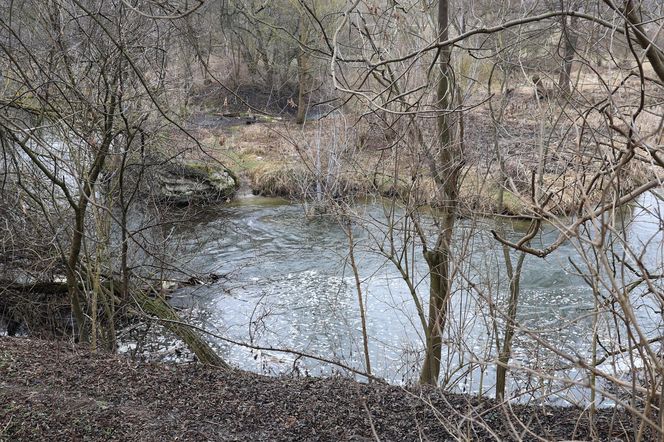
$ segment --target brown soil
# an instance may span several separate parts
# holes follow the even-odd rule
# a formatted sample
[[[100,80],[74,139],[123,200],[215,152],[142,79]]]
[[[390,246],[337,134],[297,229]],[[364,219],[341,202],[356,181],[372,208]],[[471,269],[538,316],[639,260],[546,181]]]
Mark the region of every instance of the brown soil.
[[[65,343],[13,338],[0,338],[0,440],[271,440],[370,440],[393,441],[416,440],[572,440],[628,440],[632,432],[631,421],[626,412],[616,409],[603,409],[598,412],[594,424],[590,424],[586,413],[578,409],[526,406],[501,406],[492,400],[443,393],[433,388],[403,388],[385,385],[368,385],[341,378],[271,378],[238,371],[226,372],[195,365],[174,365],[137,363],[115,355],[94,353]]]

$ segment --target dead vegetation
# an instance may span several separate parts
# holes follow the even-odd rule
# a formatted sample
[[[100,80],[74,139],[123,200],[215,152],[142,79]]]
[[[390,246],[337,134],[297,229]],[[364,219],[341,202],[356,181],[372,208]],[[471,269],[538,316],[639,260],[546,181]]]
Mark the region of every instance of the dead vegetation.
[[[141,364],[114,355],[90,352],[66,343],[0,337],[0,440],[229,440],[346,440],[350,441],[457,440],[631,440],[634,422],[622,409],[600,409],[591,423],[585,410],[542,406],[503,405],[493,400],[445,393],[432,387],[404,388],[379,384],[360,384],[344,378],[271,378],[243,372],[231,372],[190,365]]]
[[[376,115],[357,118],[334,112],[322,119],[309,121],[303,126],[295,124],[290,118],[259,117],[253,124],[233,124],[234,119],[216,125],[196,124],[200,117],[192,119],[192,129],[201,142],[204,153],[216,159],[234,171],[255,194],[300,199],[311,197],[317,182],[334,180],[335,190],[324,189],[328,194],[379,195],[387,197],[416,198],[421,205],[436,205],[437,190],[429,172],[422,168],[422,160],[414,146],[422,140],[411,140],[407,120],[389,121]],[[566,215],[575,210],[587,179],[602,166],[601,153],[586,151],[585,145],[592,146],[594,141],[581,134],[581,125],[591,126],[594,139],[607,131],[600,126],[604,118],[592,114],[582,121],[574,117],[574,103],[557,100],[552,94],[536,99],[534,86],[527,83],[493,98],[497,102],[504,102],[504,112],[497,136],[492,130],[491,108],[485,103],[467,112],[464,117],[464,146],[466,158],[460,196],[462,212],[491,215],[499,212],[499,200],[502,194],[502,214],[530,218],[532,211],[532,187],[542,142],[547,150],[540,191],[548,196],[547,210],[556,215]],[[636,167],[633,161],[623,173],[623,190],[627,191],[650,178],[654,167]],[[577,85],[590,98],[595,96],[601,102],[601,87],[586,75]],[[227,104],[233,94],[207,86],[207,99]],[[600,199],[603,188],[599,185],[588,197],[590,203]],[[502,166],[494,154],[495,142],[503,153]],[[561,121],[552,122],[553,115],[564,115]],[[432,134],[423,133],[424,139]]]

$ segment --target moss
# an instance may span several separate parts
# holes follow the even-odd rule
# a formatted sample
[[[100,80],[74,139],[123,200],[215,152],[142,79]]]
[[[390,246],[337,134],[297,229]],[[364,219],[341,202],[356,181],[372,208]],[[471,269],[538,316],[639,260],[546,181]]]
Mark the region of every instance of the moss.
[[[226,165],[219,164],[215,162],[208,162],[197,160],[185,160],[182,164],[186,167],[193,170],[201,173],[205,175],[209,178],[212,175],[216,173],[227,173],[236,183],[236,188],[238,181],[237,173],[230,168],[226,167]]]
[[[220,166],[216,167],[217,166],[211,166],[210,163],[197,160],[184,160],[182,163],[185,167],[207,174],[217,171],[224,169]]]
[[[229,150],[223,152],[221,160],[227,168],[228,168],[233,172],[238,175],[257,168],[262,164],[260,157],[254,154],[239,151]]]

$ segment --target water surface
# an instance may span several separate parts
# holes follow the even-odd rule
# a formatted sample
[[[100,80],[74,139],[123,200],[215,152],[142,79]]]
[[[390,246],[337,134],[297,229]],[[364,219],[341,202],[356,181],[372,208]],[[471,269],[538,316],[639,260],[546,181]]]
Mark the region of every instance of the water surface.
[[[229,338],[266,347],[287,348],[327,358],[364,370],[360,318],[355,283],[348,259],[348,237],[335,217],[306,218],[302,205],[255,197],[247,198],[177,228],[171,235],[181,246],[181,266],[199,272],[225,275],[216,283],[183,290],[176,295],[201,307],[207,328]],[[494,382],[494,340],[490,306],[504,308],[508,288],[501,249],[488,231],[496,226],[494,220],[459,221],[457,253],[467,256],[458,270],[464,275],[452,300],[443,376],[459,391],[490,393]],[[356,257],[366,298],[367,324],[373,374],[399,384],[415,381],[422,350],[422,334],[412,297],[397,270],[377,251],[376,240],[380,232],[377,227],[355,228]],[[579,243],[568,242],[546,258],[526,257],[523,269],[518,320],[522,327],[538,331],[536,335],[568,354],[586,356],[590,350],[595,302],[592,290],[571,264],[571,260],[584,268]],[[219,342],[228,361],[242,368],[272,374],[295,372],[329,376],[339,368],[276,351],[252,351],[243,347]],[[641,199],[640,206],[627,216],[624,234],[632,246],[644,253],[643,259],[654,268],[662,268],[662,234],[658,216],[661,206],[651,194]],[[525,333],[517,333],[511,364],[527,367],[552,369],[566,365]],[[422,297],[427,293],[426,266],[416,248],[415,281]],[[662,320],[647,309],[636,310],[651,334],[657,332]],[[535,380],[525,372],[513,374],[511,390],[530,389]],[[379,203],[363,207],[365,220],[380,220],[384,213]],[[558,234],[549,226],[535,239],[535,245],[551,243]],[[515,240],[525,232],[525,223],[508,224],[507,229]],[[583,374],[568,370],[560,373],[583,382]],[[602,325],[599,332],[607,340],[614,339],[612,331]],[[568,390],[565,397],[582,398],[586,393]],[[500,333],[504,322],[497,314]],[[546,388],[555,389],[554,381]]]

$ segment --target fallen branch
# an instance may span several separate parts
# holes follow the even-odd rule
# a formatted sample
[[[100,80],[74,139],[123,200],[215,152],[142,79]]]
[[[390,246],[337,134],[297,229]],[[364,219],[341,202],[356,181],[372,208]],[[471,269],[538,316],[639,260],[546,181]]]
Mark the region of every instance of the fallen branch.
[[[188,327],[215,338],[231,344],[255,350],[276,352],[292,354],[297,356],[315,360],[336,366],[353,373],[382,384],[387,384],[384,380],[375,376],[349,366],[341,362],[306,353],[296,350],[255,345],[231,339],[214,333],[200,327],[177,320],[159,318],[159,322],[170,323],[175,323],[183,327]]]

